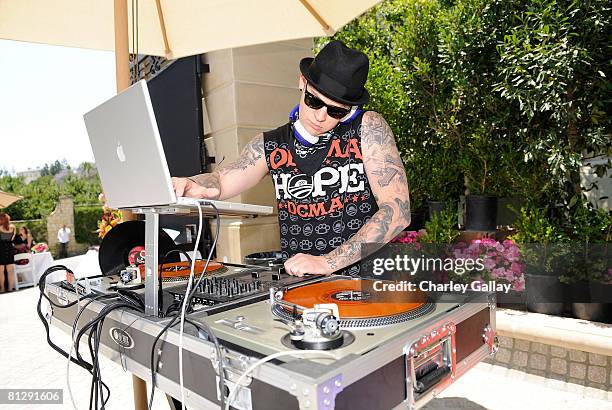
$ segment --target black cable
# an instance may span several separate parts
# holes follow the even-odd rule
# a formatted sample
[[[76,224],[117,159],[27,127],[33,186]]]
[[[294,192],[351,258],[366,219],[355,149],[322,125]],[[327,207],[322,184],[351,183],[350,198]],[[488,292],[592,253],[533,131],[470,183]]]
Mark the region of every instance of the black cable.
[[[165,254],[162,259],[161,263],[158,267],[158,304],[159,302],[158,310],[160,314],[163,310],[163,278],[162,271],[163,273],[163,268],[169,256],[174,253],[182,253],[187,259],[190,264],[192,259],[187,252],[181,249],[172,249]]]
[[[110,389],[102,382],[99,364],[99,348],[104,320],[113,310],[124,308],[135,310],[144,314],[144,305],[141,299],[137,297],[135,293],[125,289],[118,291],[117,295],[121,300],[105,306],[98,315],[79,330],[76,337],[72,341],[75,346],[75,358],[66,352],[51,341],[49,333],[49,326],[42,313],[42,298],[45,297],[52,307],[67,308],[74,306],[82,300],[91,299],[85,306],[89,305],[94,299],[94,295],[90,294],[65,305],[56,304],[44,293],[47,276],[56,271],[66,271],[73,274],[71,270],[62,265],[57,265],[46,270],[39,280],[39,288],[40,294],[37,308],[38,314],[47,332],[47,341],[52,348],[92,374],[92,382],[90,394],[90,408],[100,405],[103,410],[110,397]],[[221,402],[223,407],[224,401],[225,382],[223,371],[223,357],[218,341],[206,324],[197,325],[193,321],[185,319],[198,329],[205,326],[209,338],[214,342],[219,360],[219,368],[221,392]],[[220,228],[218,208],[211,204],[215,209],[217,220],[216,235],[212,245],[204,268],[196,284],[184,302],[191,308],[191,299],[202,280],[212,257],[219,235]],[[155,349],[158,341],[167,330],[176,323],[180,315],[176,315],[157,336],[153,344],[151,355],[152,381],[152,390],[149,410],[152,405],[155,388],[155,378],[158,368],[155,364]],[[81,339],[89,330],[88,345],[91,357],[92,363],[87,362],[81,355],[79,349]],[[163,261],[173,252],[181,252],[185,254],[188,260],[192,262],[191,258],[185,251],[176,249],[169,252],[165,255]],[[77,323],[84,309],[78,313],[72,331],[76,330]],[[110,297],[115,295],[96,295],[95,300],[105,297]],[[160,290],[162,281],[160,277]],[[168,314],[173,304],[168,309]],[[192,276],[189,281],[193,281]]]
[[[156,347],[157,343],[161,337],[168,329],[174,325],[179,316],[178,315],[173,317],[163,329],[159,332],[154,341],[152,347],[150,357],[151,379],[151,390],[150,397],[148,405],[148,410],[151,410],[153,402],[156,382],[156,375],[158,368],[155,361],[155,357]],[[161,353],[158,357],[158,364],[161,357]]]
[[[76,302],[65,305],[60,305],[55,303],[43,292],[46,284],[46,278],[52,273],[60,270],[69,271],[72,275],[72,271],[62,265],[57,265],[49,268],[41,275],[38,285],[40,293],[37,305],[37,313],[44,327],[45,327],[47,342],[49,346],[66,358],[70,358],[71,362],[75,363],[89,372],[92,368],[92,365],[84,360],[75,357],[71,357],[68,353],[51,341],[49,325],[42,312],[42,301],[43,295],[53,307],[66,308],[76,305]],[[90,298],[92,296],[85,296],[84,299]]]
[[[186,250],[176,248],[178,249],[173,249],[169,251],[163,256],[161,266],[163,266],[166,262],[167,259],[171,254],[176,253],[180,253],[184,255],[190,263],[192,260],[191,256],[185,251]]]
[[[207,203],[214,208],[216,215],[216,229],[215,238],[211,247],[202,273],[193,287],[187,301],[188,305],[190,305],[191,300],[197,289],[199,285],[203,279],[207,270],[209,264],[212,258],[213,253],[216,247],[217,241],[219,237],[220,231],[220,217],[219,212],[216,206],[211,203]]]
[[[131,308],[131,309],[139,311],[139,307],[134,305],[132,302],[115,302],[111,304],[104,307],[97,316],[85,325],[79,332],[74,342],[76,350],[77,358],[82,360],[79,349],[80,341],[82,337],[88,330],[92,330],[94,327],[98,325],[101,320],[108,314],[113,310],[123,307]]]
[[[115,302],[111,304],[104,307],[97,316],[85,325],[79,332],[75,341],[75,344],[78,345],[83,335],[89,330],[91,330],[96,326],[112,311],[123,307],[142,312],[139,308],[132,303],[125,302],[121,301],[122,302]]]
[[[98,295],[88,300],[86,304],[82,306],[77,315],[74,322],[73,323],[71,336],[74,337],[74,332],[76,332],[76,328],[80,319],[80,317],[85,310],[86,307],[93,302],[96,301],[107,298],[114,298],[118,296],[111,294],[104,294],[102,295]]]
[[[94,343],[96,355],[95,365],[97,374],[96,380],[99,382],[98,385],[99,390],[102,403],[101,409],[104,410],[106,403],[110,397],[104,399],[101,382],[102,378],[99,363],[99,349],[104,320],[102,320],[96,330],[94,337]]]
[[[167,307],[165,313],[164,312],[164,317],[168,317],[169,316],[171,312],[176,311],[180,305],[181,305],[179,301],[175,301]]]
[[[92,358],[92,386],[90,394],[90,409],[94,405],[97,410],[99,402],[103,410],[110,397],[110,391],[102,381],[99,364],[99,349],[101,338],[101,334],[105,317],[113,311],[122,308],[126,308],[138,311],[144,313],[137,304],[132,301],[127,302],[119,301],[106,306],[101,310],[99,314],[82,328],[79,332],[74,342],[76,346],[80,346],[80,341],[83,335],[89,330],[88,343],[90,354]],[[105,398],[102,389],[106,389],[107,393]],[[80,353],[77,349],[77,357],[80,357]]]
[[[46,280],[49,275],[57,271],[66,271],[73,275],[73,271],[62,265],[56,265],[47,269],[41,276],[38,283],[39,291],[39,299],[37,305],[37,313],[45,328],[48,344],[55,350],[63,356],[70,359],[70,361],[78,365],[86,370],[94,376],[94,364],[88,362],[78,355],[78,344],[77,347],[77,356],[74,357],[53,343],[50,337],[50,332],[49,325],[42,313],[42,298],[45,297],[52,307],[61,308],[68,308],[74,306],[82,300],[90,299],[85,306],[97,299],[113,296],[111,295],[96,295],[90,294],[77,299],[76,301],[63,305],[58,304],[53,301],[45,294]],[[101,393],[104,388],[107,393],[107,401],[110,394],[110,390],[107,385],[100,380],[99,388]],[[73,330],[76,325],[76,322],[83,311],[82,309],[77,316],[73,325]],[[91,395],[90,397],[90,407],[91,405]],[[94,357],[92,355],[92,363]],[[77,288],[74,289],[78,292]]]
[[[117,291],[118,296],[124,301],[129,303],[131,302],[135,303],[135,306],[138,306],[144,313],[145,309],[145,305],[141,298],[139,297],[137,293],[131,290],[127,289],[118,288]]]
[[[76,352],[80,346],[74,346],[74,337],[78,323],[83,312],[84,312],[88,305],[95,301],[107,298],[115,298],[117,295],[109,294],[104,294],[102,295],[98,295],[88,300],[86,304],[81,307],[77,314],[74,322],[73,323],[71,334],[71,343],[73,343],[73,347]],[[106,384],[101,381],[101,386],[106,390],[107,396],[106,402],[110,399],[110,390]],[[90,409],[91,407],[91,400],[94,386],[93,379],[93,372],[92,375],[92,380],[90,392]]]
[[[211,203],[206,203],[214,208],[216,215],[216,231],[215,238],[211,247],[202,273],[193,287],[193,288],[183,303],[187,303],[187,307],[191,307],[191,300],[197,289],[204,277],[216,246],[220,231],[220,216],[217,207]],[[160,331],[153,343],[151,351],[151,378],[152,382],[151,393],[148,405],[148,410],[151,410],[153,402],[157,369],[155,358],[156,347],[159,340],[164,333],[171,327],[181,315],[177,315]],[[220,383],[223,388],[221,396],[221,408],[223,408],[224,402],[224,388],[225,384],[224,375],[222,368],[223,360],[222,356],[219,356],[219,371]],[[218,350],[218,355],[221,355],[220,346]],[[213,336],[214,340],[218,340]],[[158,357],[158,361],[161,355]]]
[[[219,342],[216,336],[208,324],[203,321],[199,323],[188,319],[185,320],[191,324],[195,327],[200,331],[202,331],[202,327],[208,338],[212,340],[216,350],[218,360],[219,384],[220,393],[221,409],[225,409],[225,377],[223,368],[224,356]]]
[[[218,340],[208,325],[205,322],[199,323],[186,318],[186,321],[199,330],[203,330],[215,346],[219,365],[218,370],[220,377],[220,385],[221,409],[224,409],[225,391],[225,378],[223,372],[223,362],[224,358],[219,341]],[[155,348],[162,335],[171,327],[175,326],[180,316],[176,315],[164,328],[157,336],[154,341],[150,359],[150,367],[152,370],[152,387],[149,402],[148,409],[151,410],[154,397],[155,385],[159,362],[161,355],[157,355],[157,362],[155,359]],[[162,341],[162,345],[159,350],[163,350],[163,343],[166,341]]]

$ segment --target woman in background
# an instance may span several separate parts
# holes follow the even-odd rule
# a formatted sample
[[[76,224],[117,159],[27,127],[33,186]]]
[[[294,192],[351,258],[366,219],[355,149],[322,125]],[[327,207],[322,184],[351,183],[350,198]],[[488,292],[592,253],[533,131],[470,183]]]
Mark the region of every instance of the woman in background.
[[[18,253],[26,253],[30,251],[35,242],[32,236],[26,226],[21,226],[19,229],[19,234],[15,236],[14,241],[15,246]]]
[[[16,227],[10,223],[10,216],[5,213],[0,213],[0,293],[5,292],[5,272],[8,280],[8,291],[12,291],[14,287],[14,261],[15,247],[13,241],[16,235]]]

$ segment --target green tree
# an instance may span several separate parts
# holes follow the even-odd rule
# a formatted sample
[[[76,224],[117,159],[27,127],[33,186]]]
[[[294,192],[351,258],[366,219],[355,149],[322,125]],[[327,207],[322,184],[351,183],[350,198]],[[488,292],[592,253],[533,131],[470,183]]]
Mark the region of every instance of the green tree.
[[[367,87],[372,97],[368,107],[381,113],[393,130],[409,179],[412,208],[419,208],[427,198],[441,200],[458,197],[461,188],[460,177],[454,159],[456,151],[449,137],[448,119],[452,114],[447,109],[449,88],[442,74],[438,54],[438,17],[442,7],[435,1],[416,1],[395,0],[384,2],[348,25],[334,37],[368,54],[370,62],[370,72]],[[319,47],[328,42],[327,38],[318,42]],[[442,163],[448,166],[443,169],[436,165]],[[447,184],[446,177],[455,180]],[[443,179],[443,188],[438,183]],[[422,154],[428,152],[427,158]]]
[[[581,186],[580,169],[585,156],[612,155],[612,142],[609,109],[611,97],[612,13],[609,1],[601,0],[573,1],[569,0],[390,0],[382,3],[348,25],[334,36],[351,46],[363,50],[370,58],[370,74],[367,86],[372,96],[369,107],[379,112],[386,118],[395,134],[410,180],[413,209],[428,198],[437,199],[455,197],[461,192],[463,178],[470,192],[523,197],[536,207],[551,207],[556,216],[567,219],[571,209],[590,186]],[[610,161],[596,169],[601,177],[610,167]],[[319,48],[329,40],[322,39],[316,44]]]
[[[74,174],[68,175],[61,186],[57,183],[52,175],[48,174],[25,185],[23,178],[9,175],[0,176],[0,190],[13,193],[24,197],[4,210],[10,214],[12,219],[34,219],[45,218],[55,209],[60,195],[66,195],[72,197],[76,205],[89,205],[98,203],[98,196],[101,191],[101,186],[98,175],[81,177]]]
[[[524,8],[515,13],[517,23],[508,30],[498,47],[500,74],[494,90],[511,104],[518,104],[517,136],[523,141],[526,162],[540,163],[550,182],[546,187],[545,200],[557,205],[567,212],[579,200],[583,190],[591,188],[581,186],[580,169],[584,153],[608,155],[612,154],[611,119],[605,112],[609,105],[612,88],[609,79],[612,74],[610,63],[612,53],[611,6],[609,2],[600,0],[576,1],[535,0],[527,3]],[[598,168],[599,175],[603,175],[609,163]]]

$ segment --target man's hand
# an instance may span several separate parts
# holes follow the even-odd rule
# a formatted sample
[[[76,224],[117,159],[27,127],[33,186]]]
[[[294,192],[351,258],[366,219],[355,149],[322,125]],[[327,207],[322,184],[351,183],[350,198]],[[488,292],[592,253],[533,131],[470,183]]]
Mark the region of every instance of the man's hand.
[[[285,270],[288,274],[300,277],[304,276],[304,274],[327,275],[331,274],[333,271],[329,265],[325,256],[316,256],[300,253],[288,259],[284,264]]]
[[[214,182],[215,177],[211,174],[205,174],[198,176],[201,179],[208,179],[201,185],[188,178],[182,178],[172,177],[173,187],[177,196],[181,197],[185,197],[209,199],[218,199],[220,195],[220,187]],[[204,178],[209,175],[211,177]]]

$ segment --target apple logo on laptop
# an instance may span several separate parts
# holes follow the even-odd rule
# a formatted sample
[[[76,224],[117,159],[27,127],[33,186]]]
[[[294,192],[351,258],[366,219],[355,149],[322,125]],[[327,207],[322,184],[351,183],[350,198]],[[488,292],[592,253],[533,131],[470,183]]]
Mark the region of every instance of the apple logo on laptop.
[[[126,161],[126,157],[121,142],[119,142],[118,141],[116,150],[117,156],[120,162],[124,162]]]

